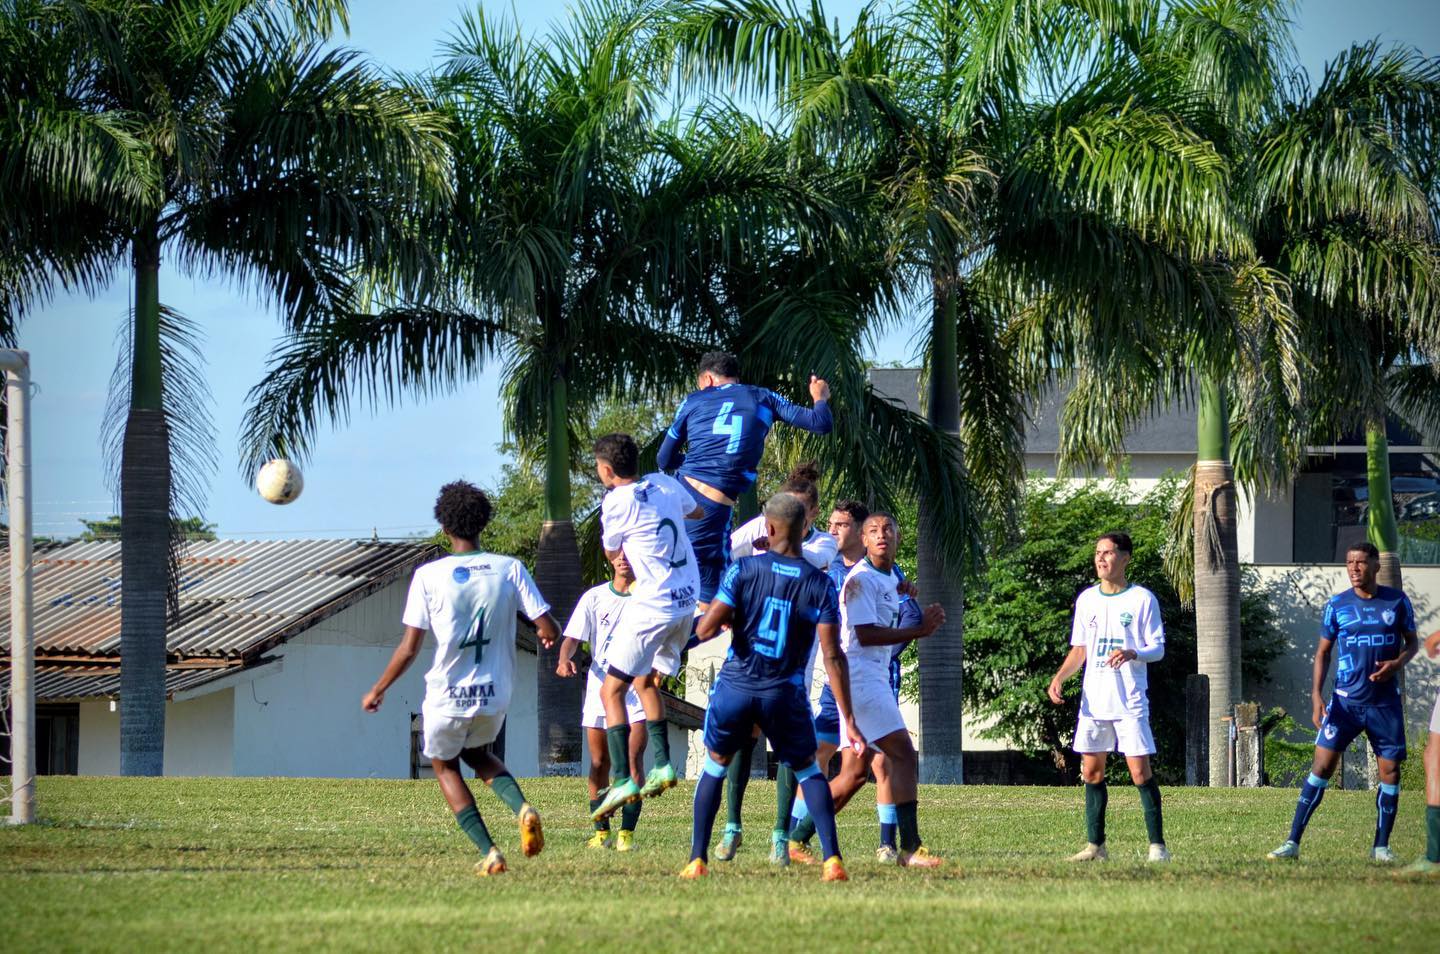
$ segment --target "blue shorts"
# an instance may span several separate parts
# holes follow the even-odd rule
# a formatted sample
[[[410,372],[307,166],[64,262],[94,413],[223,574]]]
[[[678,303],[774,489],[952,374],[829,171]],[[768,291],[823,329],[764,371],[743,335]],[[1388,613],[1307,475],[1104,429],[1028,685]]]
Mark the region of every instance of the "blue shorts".
[[[703,495],[687,480],[682,477],[679,481],[703,512],[700,517],[686,520],[686,531],[696,558],[700,581],[699,603],[708,603],[714,598],[729,561],[732,508],[711,500]]]
[[[1378,758],[1399,762],[1407,756],[1403,707],[1400,699],[1378,705],[1353,705],[1340,696],[1332,696],[1316,740],[1316,746],[1335,751],[1343,751],[1363,732],[1367,737]]]
[[[817,745],[807,700],[802,686],[790,686],[762,696],[727,686],[723,676],[711,687],[703,734],[705,748],[720,755],[732,755],[751,739],[754,726],[758,725],[768,739],[779,761],[797,769],[814,761]]]
[[[814,732],[820,741],[838,746],[840,729],[838,708],[832,689],[827,682],[822,689],[817,708],[813,717]]]

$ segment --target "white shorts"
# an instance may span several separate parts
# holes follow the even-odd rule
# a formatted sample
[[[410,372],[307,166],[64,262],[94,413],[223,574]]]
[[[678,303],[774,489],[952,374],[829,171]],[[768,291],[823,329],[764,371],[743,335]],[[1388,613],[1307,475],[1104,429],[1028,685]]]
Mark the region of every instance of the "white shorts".
[[[876,741],[898,731],[907,731],[907,727],[887,680],[863,679],[851,681],[851,703],[855,723],[871,749]],[[840,742],[842,749],[851,746],[843,717],[840,721]]]
[[[607,666],[633,677],[648,675],[654,670],[670,677],[679,673],[681,655],[693,629],[694,616],[688,615],[671,619],[631,619],[622,615],[620,624],[613,636],[607,652]]]
[[[586,728],[603,729],[607,727],[606,716],[600,690],[603,680],[595,675],[592,669],[587,675],[586,691],[583,705],[581,727]],[[628,719],[630,723],[643,722],[647,719],[637,694],[632,686],[628,691],[625,698]]]
[[[1440,734],[1440,692],[1437,692],[1436,702],[1432,712],[1429,724],[1429,732],[1432,734]]]
[[[1155,754],[1155,744],[1147,717],[1129,717],[1113,720],[1100,720],[1082,714],[1078,721],[1073,749],[1077,753],[1085,754],[1106,753],[1118,751],[1127,757],[1149,756]]]
[[[428,711],[422,711],[423,735],[423,753],[427,758],[448,760],[456,758],[462,750],[480,747],[495,741],[505,720],[505,713],[483,713],[468,717],[449,716]]]

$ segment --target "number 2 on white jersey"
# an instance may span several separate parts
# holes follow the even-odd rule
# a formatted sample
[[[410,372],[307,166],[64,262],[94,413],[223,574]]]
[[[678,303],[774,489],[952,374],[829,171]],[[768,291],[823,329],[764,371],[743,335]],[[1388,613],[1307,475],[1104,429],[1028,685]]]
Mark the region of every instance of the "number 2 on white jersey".
[[[712,433],[727,436],[726,452],[731,454],[735,453],[740,449],[744,427],[744,418],[739,413],[732,413],[734,406],[734,402],[728,401],[723,403],[712,425]]]

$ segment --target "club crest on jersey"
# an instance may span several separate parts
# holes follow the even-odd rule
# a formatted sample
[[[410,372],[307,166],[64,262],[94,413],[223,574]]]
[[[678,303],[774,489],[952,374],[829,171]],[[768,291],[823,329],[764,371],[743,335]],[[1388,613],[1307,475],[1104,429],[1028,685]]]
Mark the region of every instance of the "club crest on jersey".
[[[1122,626],[1127,628],[1134,622],[1134,617],[1132,613],[1128,612],[1122,612],[1119,617]]]
[[[1393,625],[1396,619],[1396,614],[1394,610],[1387,609],[1382,612],[1382,619],[1386,625]]]
[[[469,580],[470,576],[470,571],[468,567],[464,566],[457,566],[452,571],[452,578],[456,583],[463,584]]]

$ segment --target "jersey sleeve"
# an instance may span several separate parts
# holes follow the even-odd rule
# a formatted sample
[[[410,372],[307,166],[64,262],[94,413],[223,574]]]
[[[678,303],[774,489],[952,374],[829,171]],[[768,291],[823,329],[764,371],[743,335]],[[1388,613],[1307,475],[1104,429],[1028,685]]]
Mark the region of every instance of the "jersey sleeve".
[[[612,492],[606,494],[602,502],[601,515],[602,545],[606,551],[619,551],[623,543],[627,508]]]
[[[591,642],[595,631],[594,622],[594,589],[585,592],[580,599],[563,632],[563,637],[580,642]]]
[[[1088,642],[1084,626],[1082,622],[1082,605],[1084,592],[1076,600],[1072,621],[1072,629],[1070,640],[1070,646],[1086,646]]]
[[[902,629],[908,629],[920,626],[923,620],[923,612],[917,600],[902,595],[899,605],[899,618],[898,627]]]
[[[868,572],[854,573],[847,579],[842,591],[842,597],[849,626],[854,627],[880,624],[873,585],[867,585]]]
[[[827,401],[817,401],[813,409],[797,405],[775,392],[766,390],[762,402],[774,413],[775,417],[786,423],[817,434],[829,434],[833,428],[833,417]]]
[[[675,471],[684,464],[684,455],[681,449],[686,444],[687,422],[689,399],[687,398],[677,411],[676,417],[667,430],[657,454],[657,466],[664,471]]]
[[[816,623],[838,625],[840,621],[838,594],[827,578],[824,578],[823,584],[817,584],[816,590],[820,600],[819,614]]]
[[[737,562],[732,564],[726,571],[716,592],[715,599],[720,601],[733,608],[737,606],[736,592],[738,588],[738,583],[741,570],[741,564]]]
[[[754,555],[754,541],[764,535],[763,514],[748,521],[730,535],[731,560]]]
[[[421,574],[418,570],[412,578],[402,619],[403,625],[427,631],[430,627],[430,617],[428,600]]]
[[[1340,628],[1336,617],[1335,602],[1333,598],[1327,601],[1323,611],[1319,631],[1320,640],[1331,641],[1336,640],[1340,632]]]
[[[1136,632],[1138,644],[1135,650],[1137,660],[1148,664],[1160,661],[1164,657],[1165,643],[1164,631],[1158,601],[1153,594],[1147,591],[1145,600],[1142,605],[1142,615],[1137,621]]]
[[[527,619],[535,621],[549,611],[550,607],[543,597],[526,567],[519,560],[512,560],[508,575],[509,581],[515,588],[519,596],[521,610]]]
[[[826,573],[838,555],[838,544],[834,537],[824,532],[819,532],[803,550],[803,554],[807,562],[821,571]]]
[[[1402,636],[1417,631],[1417,622],[1412,603],[1407,594],[1402,593],[1399,606],[1399,612],[1397,620],[1397,629]]]

